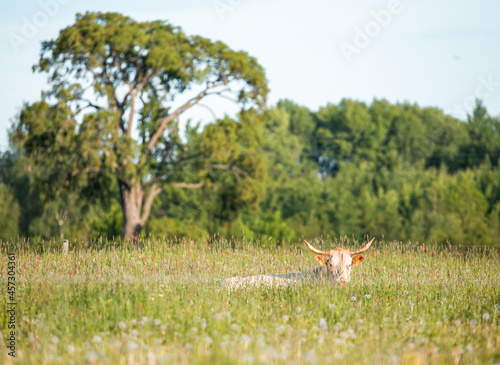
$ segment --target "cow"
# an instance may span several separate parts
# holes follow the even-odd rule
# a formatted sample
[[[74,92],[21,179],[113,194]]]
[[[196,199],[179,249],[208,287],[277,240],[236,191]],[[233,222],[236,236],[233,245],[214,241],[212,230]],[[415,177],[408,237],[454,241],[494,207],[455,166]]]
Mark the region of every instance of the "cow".
[[[248,287],[273,287],[277,288],[284,287],[289,287],[301,282],[326,280],[332,283],[338,283],[346,286],[350,280],[351,267],[364,261],[365,257],[360,254],[368,250],[375,238],[373,238],[358,250],[354,250],[338,248],[326,251],[317,249],[304,239],[304,242],[312,252],[319,254],[314,259],[322,265],[307,271],[297,273],[260,275],[244,277],[234,277],[226,279],[222,282],[221,287],[230,291]]]

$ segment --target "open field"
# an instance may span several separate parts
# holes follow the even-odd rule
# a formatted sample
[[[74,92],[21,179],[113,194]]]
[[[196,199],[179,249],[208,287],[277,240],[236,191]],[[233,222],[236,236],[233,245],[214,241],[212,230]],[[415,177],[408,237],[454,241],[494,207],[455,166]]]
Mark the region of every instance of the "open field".
[[[280,248],[256,246],[248,243],[219,240],[213,244],[165,241],[138,248],[131,246],[73,247],[67,255],[54,248],[42,250],[27,249],[22,245],[1,247],[1,275],[0,325],[2,329],[0,362],[22,364],[86,363],[97,364],[158,363],[197,364],[296,363],[399,364],[485,364],[500,363],[500,252],[489,249],[463,249],[376,242],[365,255],[368,260],[353,268],[350,285],[346,287],[304,284],[291,289],[245,290],[228,293],[219,289],[220,281],[228,277],[304,270],[315,266],[314,255],[301,245]],[[5,345],[8,323],[6,286],[7,250],[16,252],[17,307],[16,362],[7,356]],[[331,247],[332,242],[318,243],[321,248]]]

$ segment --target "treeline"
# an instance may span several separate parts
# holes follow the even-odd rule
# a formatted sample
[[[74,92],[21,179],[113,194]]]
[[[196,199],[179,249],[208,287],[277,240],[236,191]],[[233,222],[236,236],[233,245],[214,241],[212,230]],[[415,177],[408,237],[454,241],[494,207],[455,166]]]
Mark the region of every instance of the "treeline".
[[[252,179],[241,180],[249,159],[240,161],[241,174],[214,169],[204,174],[206,183],[191,189],[184,189],[171,185],[156,197],[141,236],[184,236],[197,239],[218,233],[230,237],[247,237],[271,242],[296,241],[299,237],[338,236],[354,236],[359,239],[366,235],[389,239],[435,242],[449,241],[454,244],[493,244],[498,242],[500,223],[500,119],[490,116],[480,101],[466,121],[460,121],[435,108],[423,108],[413,104],[392,104],[384,100],[376,100],[369,105],[358,101],[346,100],[313,111],[283,99],[253,122],[251,130],[239,128],[243,121],[226,118],[204,128],[188,126],[184,137],[190,151],[210,147],[210,135],[215,146],[218,136],[224,135],[223,143],[233,137],[239,142],[230,148],[244,149],[246,156],[251,156]],[[122,235],[123,215],[120,203],[118,182],[110,176],[86,182],[84,196],[81,190],[47,191],[47,184],[37,184],[37,172],[21,149],[12,144],[11,148],[2,154],[0,161],[0,196],[3,203],[0,207],[0,230],[3,241],[17,236],[38,239],[118,237]],[[180,181],[188,181],[196,166],[191,165],[177,172]],[[226,152],[238,155],[238,150]]]

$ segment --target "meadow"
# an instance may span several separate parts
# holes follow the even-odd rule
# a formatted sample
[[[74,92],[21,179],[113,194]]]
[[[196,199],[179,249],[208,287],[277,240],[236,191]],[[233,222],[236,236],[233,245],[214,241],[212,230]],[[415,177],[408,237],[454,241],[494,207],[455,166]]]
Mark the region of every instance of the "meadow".
[[[61,252],[60,245],[2,244],[1,249],[0,352],[0,364],[208,364],[325,364],[489,364],[500,363],[500,251],[489,248],[471,248],[377,241],[365,254],[367,260],[353,269],[349,287],[305,283],[289,289],[253,289],[228,292],[220,289],[222,279],[235,276],[302,271],[316,266],[314,255],[301,244],[279,246],[256,244],[244,240],[230,241],[213,237],[209,241],[161,240],[136,246],[129,244],[72,244],[68,253]],[[5,348],[8,322],[6,286],[7,252],[15,252],[17,269],[16,359],[9,357]],[[359,247],[349,240],[313,240],[317,246],[325,249],[334,246]]]

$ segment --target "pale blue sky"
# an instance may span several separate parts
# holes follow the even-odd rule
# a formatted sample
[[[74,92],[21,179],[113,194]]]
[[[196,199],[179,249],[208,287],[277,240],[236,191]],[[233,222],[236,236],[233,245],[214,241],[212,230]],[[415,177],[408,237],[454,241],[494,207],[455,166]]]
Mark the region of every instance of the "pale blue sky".
[[[314,110],[328,102],[336,103],[344,97],[370,102],[375,98],[385,98],[393,102],[400,101],[416,102],[424,106],[436,106],[461,118],[471,109],[470,102],[477,96],[481,97],[493,115],[500,115],[500,0],[469,1],[465,0],[315,0],[310,1],[252,0],[129,1],[26,0],[21,3],[9,2],[0,13],[0,76],[4,86],[0,92],[0,148],[5,149],[10,121],[24,101],[39,100],[40,91],[46,87],[44,75],[31,73],[31,66],[37,62],[41,41],[55,38],[60,29],[73,23],[76,12],[95,11],[116,11],[140,20],[164,19],[182,27],[185,32],[223,41],[233,48],[245,50],[257,58],[266,70],[270,88],[270,105],[281,98],[289,98]],[[221,117],[225,112],[233,113],[235,108],[223,102],[212,99],[209,103]],[[208,110],[198,108],[185,117],[211,120]],[[31,35],[22,30],[26,21],[36,24]]]

